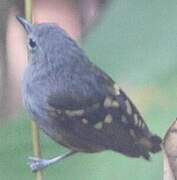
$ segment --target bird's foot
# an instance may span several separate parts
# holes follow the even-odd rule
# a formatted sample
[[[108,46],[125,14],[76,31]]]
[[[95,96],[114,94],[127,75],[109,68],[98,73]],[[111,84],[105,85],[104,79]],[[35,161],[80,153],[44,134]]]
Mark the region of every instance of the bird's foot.
[[[29,157],[28,160],[29,160],[28,164],[30,167],[32,171],[32,172],[36,172],[40,170],[42,170],[47,167],[49,166],[50,162],[49,160],[36,158],[37,157]]]
[[[50,165],[54,164],[58,162],[62,162],[65,159],[71,156],[76,153],[78,152],[75,151],[72,151],[68,152],[65,154],[64,155],[55,157],[51,159],[42,159],[35,157],[31,157],[27,158],[29,159],[28,165],[29,164],[32,171],[32,172],[36,172],[42,170]]]

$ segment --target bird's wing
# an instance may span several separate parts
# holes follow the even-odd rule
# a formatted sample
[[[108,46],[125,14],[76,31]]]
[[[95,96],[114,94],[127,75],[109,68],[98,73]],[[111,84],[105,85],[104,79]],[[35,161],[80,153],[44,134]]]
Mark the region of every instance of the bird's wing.
[[[82,62],[79,64],[81,67],[75,67],[71,76],[70,79],[68,77],[67,82],[60,83],[60,88],[57,89],[56,93],[52,93],[48,98],[48,104],[54,109],[64,112],[69,112],[74,115],[74,113],[84,112],[85,116],[80,116],[87,119],[91,124],[95,124],[101,121],[104,121],[106,116],[110,114],[113,118],[115,122],[119,124],[123,124],[127,127],[130,127],[142,130],[142,127],[148,129],[143,119],[138,111],[135,106],[127,96],[109,76],[96,66],[88,62],[84,62],[82,67]]]
[[[110,77],[94,65],[89,69],[85,69],[85,73],[81,73],[81,76],[78,76],[78,73],[73,73],[72,81],[66,83],[67,85],[70,84],[70,86],[66,88],[63,88],[63,93],[60,91],[53,95],[49,96],[48,103],[52,108],[57,110],[60,114],[58,117],[63,117],[65,126],[67,128],[79,138],[75,138],[80,142],[82,139],[84,143],[87,142],[85,146],[90,145],[91,149],[94,145],[102,145],[106,148],[115,150],[131,156],[139,156],[144,148],[150,149],[151,144],[148,139],[151,135],[148,128],[143,119],[138,111],[135,106],[122,90],[118,87]],[[145,150],[144,157],[147,158],[149,157],[148,150]]]

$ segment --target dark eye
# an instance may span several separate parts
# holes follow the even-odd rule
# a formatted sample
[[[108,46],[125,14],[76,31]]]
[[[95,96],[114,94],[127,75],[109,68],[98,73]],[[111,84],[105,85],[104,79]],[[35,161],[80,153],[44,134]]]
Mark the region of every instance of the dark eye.
[[[34,49],[36,46],[36,42],[32,39],[30,37],[29,42],[29,44],[32,49]]]

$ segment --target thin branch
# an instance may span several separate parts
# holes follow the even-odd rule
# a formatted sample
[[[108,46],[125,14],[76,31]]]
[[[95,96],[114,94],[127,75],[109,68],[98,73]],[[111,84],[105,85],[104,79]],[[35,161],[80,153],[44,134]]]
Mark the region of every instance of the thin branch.
[[[32,123],[32,130],[33,144],[33,148],[35,157],[36,157],[40,158],[41,156],[40,140],[40,135],[39,130],[35,122],[33,120]],[[25,0],[25,15],[28,20],[32,21],[32,0]],[[42,171],[38,171],[37,173],[36,171],[36,180],[43,180],[43,175]]]

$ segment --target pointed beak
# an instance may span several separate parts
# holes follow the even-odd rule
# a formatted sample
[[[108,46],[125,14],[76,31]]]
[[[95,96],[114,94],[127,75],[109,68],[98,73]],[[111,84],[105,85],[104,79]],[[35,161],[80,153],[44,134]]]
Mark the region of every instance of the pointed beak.
[[[23,27],[27,33],[28,34],[32,31],[32,27],[34,25],[29,21],[19,16],[16,16],[17,19]]]

